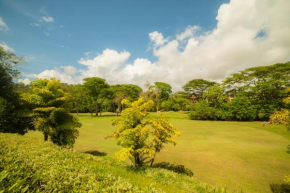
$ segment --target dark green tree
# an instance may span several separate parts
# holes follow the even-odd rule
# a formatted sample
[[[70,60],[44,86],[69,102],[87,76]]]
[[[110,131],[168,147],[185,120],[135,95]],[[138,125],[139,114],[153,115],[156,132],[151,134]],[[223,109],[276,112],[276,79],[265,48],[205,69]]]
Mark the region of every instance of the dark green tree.
[[[30,129],[32,129],[31,118],[27,112],[26,113],[26,108],[20,99],[19,94],[14,91],[15,85],[13,82],[13,78],[16,78],[20,71],[14,69],[16,65],[22,62],[22,58],[17,56],[13,53],[7,52],[0,46],[0,132],[7,132],[23,134],[27,132]]]
[[[104,96],[105,97],[108,87],[109,89],[109,84],[106,83],[105,79],[104,79],[97,77],[89,77],[91,78],[86,78],[84,79],[84,83],[83,85],[86,90],[86,94],[90,96],[90,99],[93,99],[95,107],[95,112],[97,117],[100,110],[101,112],[101,107],[103,100]]]

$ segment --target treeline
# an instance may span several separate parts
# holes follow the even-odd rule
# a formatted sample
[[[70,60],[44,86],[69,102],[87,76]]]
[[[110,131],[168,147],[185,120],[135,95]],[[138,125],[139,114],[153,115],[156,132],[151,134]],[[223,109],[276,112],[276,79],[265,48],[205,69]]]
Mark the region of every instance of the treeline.
[[[191,94],[195,101],[195,105],[191,106],[190,118],[200,120],[239,120],[243,121],[264,120],[269,120],[269,116],[273,113],[283,108],[289,108],[289,104],[284,103],[283,100],[287,95],[286,88],[290,86],[290,62],[285,63],[280,63],[269,66],[255,67],[246,69],[237,73],[233,74],[224,80],[219,84],[212,82],[199,79],[197,80],[193,80],[186,84],[183,88]]]
[[[168,83],[160,82],[155,82],[151,84],[147,80],[144,92],[139,86],[131,84],[125,84],[109,85],[106,80],[98,77],[85,78],[83,84],[71,85],[63,85],[64,90],[70,94],[70,111],[76,113],[91,113],[91,115],[101,116],[102,112],[106,111],[115,112],[117,116],[125,107],[120,103],[124,98],[131,102],[135,101],[141,96],[146,100],[152,99],[156,105],[150,111],[190,111],[189,115],[190,119],[201,120],[239,120],[243,121],[264,120],[268,120],[270,115],[281,108],[287,108],[287,104],[283,103],[283,99],[287,96],[285,89],[290,86],[290,62],[286,63],[280,63],[269,66],[255,67],[246,69],[238,73],[233,74],[225,79],[220,83],[202,79],[194,79],[190,81],[183,86],[183,91],[172,93],[172,87]],[[29,86],[18,84],[18,91],[29,92]]]

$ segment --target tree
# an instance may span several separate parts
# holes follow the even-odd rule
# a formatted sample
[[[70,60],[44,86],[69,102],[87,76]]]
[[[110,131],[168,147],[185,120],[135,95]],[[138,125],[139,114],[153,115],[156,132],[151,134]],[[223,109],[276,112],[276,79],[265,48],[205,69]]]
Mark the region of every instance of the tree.
[[[217,107],[226,102],[227,97],[224,92],[224,87],[219,85],[220,84],[216,84],[210,87],[206,90],[204,91],[203,96],[203,97],[208,103],[213,104],[214,107]]]
[[[128,99],[131,103],[132,102],[139,99],[139,95],[142,91],[142,89],[138,86],[131,84],[118,84],[111,86],[111,87],[114,93],[113,102],[117,107],[116,112],[116,116],[118,116],[118,112],[119,114],[122,110],[123,109],[121,101],[124,99]]]
[[[15,85],[13,82],[13,78],[16,78],[20,71],[14,69],[15,66],[24,60],[13,53],[7,52],[0,46],[0,132],[8,132],[15,133],[24,134],[30,129],[32,129],[31,118],[27,112],[26,113],[26,108],[20,99],[19,94],[14,91]]]
[[[168,100],[169,96],[172,92],[172,88],[169,84],[162,82],[155,82],[154,85],[150,86],[149,85],[149,90],[150,96],[154,101],[156,105],[156,108],[157,112],[158,112],[160,105],[164,100]]]
[[[189,95],[193,95],[199,98],[199,99],[202,98],[203,94],[204,91],[208,88],[216,84],[216,82],[214,82],[202,79],[193,79],[187,83],[182,87]]]
[[[78,135],[78,131],[77,128],[81,127],[81,123],[72,115],[70,115],[68,111],[69,107],[69,101],[68,103],[70,97],[69,93],[64,92],[63,87],[60,81],[54,78],[50,79],[35,79],[32,83],[32,94],[26,93],[22,94],[22,97],[32,106],[35,118],[34,125],[36,129],[43,132],[44,136],[44,140],[47,141],[49,136],[53,143],[58,145],[69,146],[73,145]]]
[[[107,89],[109,88],[109,84],[106,83],[105,79],[104,79],[97,77],[92,77],[90,78],[86,78],[85,77],[83,86],[86,88],[87,92],[88,95],[94,100],[95,106],[95,110],[96,116],[98,116],[98,112],[101,111],[101,107],[103,100],[103,99],[106,95]]]
[[[238,93],[241,93],[251,101],[252,105],[256,105],[258,107],[257,116],[261,119],[268,119],[271,114],[280,109],[285,108],[285,104],[282,99],[286,97],[285,89],[290,86],[290,62],[285,63],[278,63],[273,65],[267,66],[263,66],[248,68],[238,73],[233,74],[229,77],[224,80],[223,83],[228,94],[234,96]]]
[[[126,98],[121,102],[129,107],[122,111],[121,118],[113,120],[113,125],[120,125],[120,127],[112,134],[106,137],[109,138],[116,138],[119,146],[120,144],[123,148],[116,154],[119,159],[123,160],[129,158],[135,166],[141,166],[147,163],[153,164],[155,157],[156,153],[162,149],[164,143],[171,143],[176,144],[176,141],[172,137],[172,135],[179,135],[179,132],[173,128],[173,126],[162,116],[155,118],[150,118],[146,111],[153,107],[154,104],[152,100],[144,101],[143,97],[140,97],[136,102],[130,103]]]
[[[78,116],[79,111],[83,112],[85,110],[86,106],[86,99],[85,101],[86,93],[85,89],[82,85],[78,84],[76,85],[64,85],[64,90],[71,94],[70,101],[72,102],[73,106],[73,111],[77,113]]]
[[[283,109],[281,110],[276,112],[271,115],[270,118],[271,122],[275,123],[276,124],[281,124],[285,125],[288,131],[290,131],[290,110],[288,109]],[[283,99],[283,100],[286,104],[290,104],[290,94],[289,96]],[[286,91],[286,93],[290,93],[290,88],[287,88]]]

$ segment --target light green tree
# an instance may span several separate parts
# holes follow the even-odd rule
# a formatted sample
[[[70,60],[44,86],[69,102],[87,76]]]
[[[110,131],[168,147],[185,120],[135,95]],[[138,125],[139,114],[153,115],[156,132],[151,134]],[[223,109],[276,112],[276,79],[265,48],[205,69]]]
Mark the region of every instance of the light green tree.
[[[35,79],[32,83],[32,93],[23,93],[21,97],[30,104],[33,109],[33,114],[35,118],[34,125],[36,129],[43,132],[45,142],[50,137],[53,143],[63,146],[72,146],[74,143],[78,135],[78,131],[77,128],[81,127],[81,123],[79,123],[78,119],[72,115],[68,111],[69,107],[69,103],[68,103],[70,96],[68,93],[64,92],[63,87],[60,81],[54,78],[50,79]]]
[[[120,125],[120,127],[112,134],[106,137],[109,138],[116,138],[118,145],[122,146],[122,149],[116,153],[117,157],[121,160],[130,159],[132,163],[136,166],[141,166],[149,163],[151,166],[153,163],[157,152],[158,152],[162,149],[164,144],[168,143],[172,143],[175,145],[177,143],[173,137],[174,135],[179,136],[179,132],[162,116],[155,118],[149,118],[147,111],[154,106],[153,100],[144,101],[143,97],[140,97],[136,102],[130,103],[126,98],[121,102],[128,107],[124,110],[123,110],[121,114],[121,118],[113,120],[113,125]]]

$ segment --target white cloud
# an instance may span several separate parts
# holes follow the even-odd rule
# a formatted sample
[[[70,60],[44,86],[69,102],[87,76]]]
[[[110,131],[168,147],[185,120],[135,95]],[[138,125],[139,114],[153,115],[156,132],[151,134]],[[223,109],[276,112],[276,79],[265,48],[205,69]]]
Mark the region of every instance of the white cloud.
[[[177,40],[182,41],[186,39],[187,38],[193,37],[195,32],[196,32],[201,29],[200,28],[199,26],[188,26],[183,33],[177,34],[176,36]]]
[[[149,33],[149,37],[151,41],[154,45],[155,46],[160,46],[167,42],[168,40],[163,37],[162,33],[160,33],[156,31],[155,31],[151,33]]]
[[[151,82],[157,81],[161,81],[169,83],[173,86],[174,90],[180,90],[182,85],[194,78],[201,78],[218,81],[233,73],[248,67],[273,64],[279,62],[285,62],[290,60],[290,16],[289,12],[290,8],[290,0],[279,0],[275,1],[269,0],[231,0],[228,4],[224,4],[219,8],[217,18],[217,25],[212,31],[202,31],[203,29],[197,26],[189,26],[180,33],[176,34],[176,39],[171,39],[163,37],[162,33],[155,31],[149,34],[150,39],[153,46],[153,54],[158,60],[154,63],[144,58],[138,58],[131,64],[127,62],[131,54],[126,51],[118,52],[114,50],[107,49],[97,56],[93,58],[81,58],[78,62],[87,68],[80,71],[81,76],[71,75],[69,80],[77,82],[83,78],[95,76],[105,78],[110,84],[121,83],[130,83],[142,86],[147,79]],[[69,75],[63,72],[52,70],[44,73],[60,77]],[[257,36],[261,31],[265,32],[263,36]]]
[[[33,25],[37,27],[38,27],[42,26],[38,23],[31,23],[28,25]]]
[[[44,30],[44,34],[47,36],[50,36],[50,33],[45,31]]]
[[[14,49],[13,48],[8,46],[5,42],[0,42],[0,45],[5,51],[10,52],[14,52]]]
[[[27,78],[23,79],[18,79],[18,83],[24,83],[26,85],[30,84],[31,81]]]
[[[42,22],[53,22],[54,20],[54,18],[49,16],[44,16],[39,20]]]
[[[64,72],[63,72],[58,69],[53,69],[55,70],[46,70],[37,75],[37,78],[47,79],[54,78],[60,79],[62,83],[72,84],[76,83],[76,82],[73,77],[69,75]]]
[[[77,69],[75,67],[71,66],[62,66],[62,67],[64,70],[64,74],[71,76],[73,76],[77,73]]]
[[[0,31],[4,31],[4,32],[9,30],[9,28],[6,23],[5,23],[1,17],[0,18]]]
[[[82,72],[83,76],[88,77],[97,76],[99,77],[114,76],[114,71],[115,71],[129,59],[130,55],[130,53],[125,51],[118,53],[118,52],[114,50],[106,49],[100,54],[94,58],[92,59],[87,59],[81,58],[78,62],[83,65],[87,66],[88,70]]]

